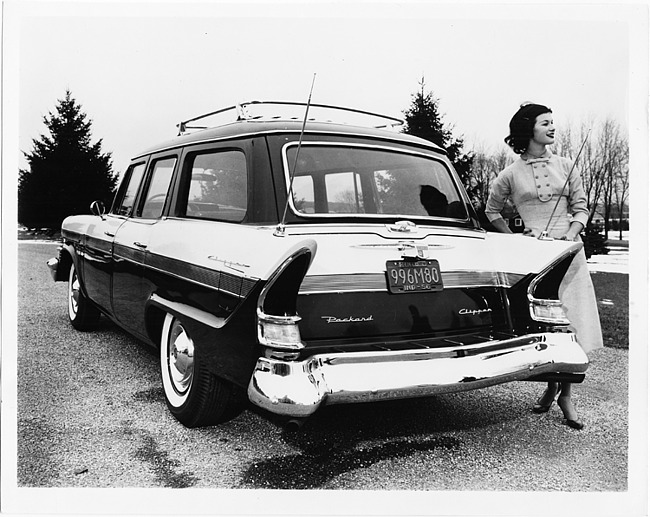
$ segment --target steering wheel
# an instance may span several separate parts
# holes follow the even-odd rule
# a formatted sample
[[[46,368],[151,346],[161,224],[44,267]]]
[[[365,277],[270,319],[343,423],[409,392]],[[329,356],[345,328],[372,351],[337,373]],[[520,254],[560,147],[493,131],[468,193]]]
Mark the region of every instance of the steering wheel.
[[[161,194],[157,194],[147,199],[148,200],[144,203],[146,204],[151,202],[159,198],[164,198],[168,195],[165,193],[159,193]]]
[[[198,205],[192,202],[188,202],[186,213],[186,214],[191,213],[192,216],[201,216],[201,207]]]

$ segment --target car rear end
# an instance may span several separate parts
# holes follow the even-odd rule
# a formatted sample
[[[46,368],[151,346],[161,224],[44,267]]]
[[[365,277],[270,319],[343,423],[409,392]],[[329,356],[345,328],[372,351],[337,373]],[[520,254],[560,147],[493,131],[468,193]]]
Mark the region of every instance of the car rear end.
[[[400,143],[335,139],[314,135],[301,146],[285,138],[281,150],[286,186],[292,185],[287,222],[277,230],[278,239],[313,239],[318,247],[295,252],[268,281],[258,304],[258,337],[263,349],[247,390],[251,401],[267,410],[292,417],[307,417],[324,404],[402,398],[468,390],[516,380],[582,379],[589,362],[569,327],[557,295],[559,284],[580,244],[537,240],[520,236],[488,234],[480,229],[468,199],[447,159],[439,151]]]

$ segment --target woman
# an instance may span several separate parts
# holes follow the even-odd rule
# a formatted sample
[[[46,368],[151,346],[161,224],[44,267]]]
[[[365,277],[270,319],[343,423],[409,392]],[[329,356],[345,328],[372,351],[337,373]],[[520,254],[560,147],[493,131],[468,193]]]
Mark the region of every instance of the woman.
[[[514,203],[525,225],[524,234],[535,237],[546,230],[551,238],[574,241],[580,240],[579,234],[588,220],[587,202],[578,170],[571,171],[572,165],[570,160],[552,154],[546,147],[554,143],[555,133],[552,112],[549,108],[538,104],[523,104],[510,121],[510,134],[504,141],[521,157],[500,173],[492,184],[485,214],[499,232],[512,233],[500,214],[508,197]],[[594,291],[583,249],[572,262],[559,288],[559,297],[580,345],[587,352],[603,346],[602,335]],[[546,389],[532,409],[537,413],[547,412],[558,395],[557,402],[564,415],[566,424],[575,429],[583,428],[571,399],[571,383],[549,382]]]

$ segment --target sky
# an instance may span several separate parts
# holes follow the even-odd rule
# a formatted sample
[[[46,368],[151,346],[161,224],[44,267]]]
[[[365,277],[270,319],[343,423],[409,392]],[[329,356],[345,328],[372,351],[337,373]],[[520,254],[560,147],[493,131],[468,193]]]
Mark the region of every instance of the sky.
[[[402,117],[424,77],[425,89],[437,97],[444,122],[453,127],[453,135],[465,138],[465,149],[499,150],[507,133],[508,121],[522,102],[533,101],[552,107],[559,127],[579,121],[612,117],[628,128],[630,103],[630,40],[641,6],[534,4],[443,4],[436,2],[259,2],[251,4],[154,2],[121,4],[114,2],[35,3],[10,1],[5,4],[5,20],[10,20],[10,36],[16,38],[15,67],[6,78],[18,94],[18,158],[20,166],[26,166],[20,153],[32,151],[32,140],[47,132],[42,120],[70,90],[92,122],[93,142],[101,138],[104,152],[112,152],[114,170],[122,172],[136,153],[176,135],[176,124],[184,119],[245,100],[273,100],[306,101],[315,74],[312,103],[333,104]]]

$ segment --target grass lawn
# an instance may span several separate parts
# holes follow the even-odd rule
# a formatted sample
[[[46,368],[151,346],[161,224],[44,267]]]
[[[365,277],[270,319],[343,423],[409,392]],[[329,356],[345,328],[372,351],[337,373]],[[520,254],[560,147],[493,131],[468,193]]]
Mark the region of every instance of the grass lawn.
[[[629,275],[616,273],[592,272],[591,277],[594,285],[599,311],[605,346],[629,349]]]

